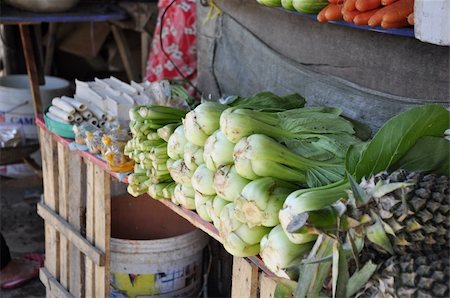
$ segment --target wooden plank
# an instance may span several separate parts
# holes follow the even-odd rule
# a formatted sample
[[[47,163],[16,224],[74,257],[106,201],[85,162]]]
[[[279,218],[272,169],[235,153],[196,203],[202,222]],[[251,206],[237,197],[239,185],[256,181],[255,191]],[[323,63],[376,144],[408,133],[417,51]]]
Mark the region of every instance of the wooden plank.
[[[69,166],[69,151],[63,144],[59,143],[57,144],[58,150],[58,164],[59,174],[58,178],[59,190],[59,214],[61,218],[67,221],[68,217],[68,190],[70,181],[69,174],[71,170]],[[60,235],[60,283],[64,288],[69,289],[69,243],[63,232]]]
[[[46,268],[41,268],[39,274],[40,279],[46,288],[47,294],[52,297],[58,297],[75,298],[72,294],[68,292],[66,288],[59,283],[51,274]]]
[[[257,298],[258,278],[258,267],[255,266],[246,261],[244,258],[238,257],[233,257],[233,264],[232,283],[231,298]]]
[[[260,275],[259,293],[260,293],[259,297],[262,298],[274,298],[274,295],[277,284],[276,282],[263,272]]]
[[[42,113],[42,106],[39,87],[39,83],[38,72],[36,66],[36,58],[34,54],[32,42],[31,43],[30,25],[23,24],[19,24],[20,33],[23,47],[23,49],[30,86],[31,86],[31,93],[32,95],[34,112],[35,116]]]
[[[50,24],[49,22],[49,27],[47,35],[46,50],[44,65],[44,72],[47,76],[51,74],[51,68],[53,60],[54,52],[56,41],[56,33],[57,29],[56,28],[57,24],[52,22]]]
[[[94,201],[95,203],[95,167],[92,162],[86,161],[86,177],[87,181],[86,208],[86,238],[90,243],[95,244],[94,239],[95,239],[94,218],[94,214],[96,213],[95,206]],[[85,261],[85,293],[86,297],[95,297],[95,288],[96,284],[95,277],[94,264],[90,259],[86,258]]]
[[[44,193],[44,203],[51,209],[57,212],[59,208],[57,192],[58,188],[58,162],[56,142],[52,138],[50,134],[41,130],[40,135],[41,141],[41,145],[43,169]],[[45,233],[45,253],[46,255],[45,266],[52,276],[53,275],[58,280],[60,275],[59,256],[59,234],[52,225],[47,220],[44,225]],[[47,297],[51,297],[50,292],[47,292]]]
[[[103,252],[94,246],[88,241],[77,231],[69,224],[62,218],[58,215],[51,209],[43,203],[37,203],[37,211],[40,216],[44,219],[49,226],[51,226],[66,237],[68,241],[75,245],[81,252],[83,252],[90,261],[99,266],[104,266],[105,262],[105,256]]]
[[[138,76],[136,70],[137,69],[134,65],[131,53],[128,44],[121,28],[111,23],[111,27],[116,44],[119,51],[120,56],[125,69],[129,80],[139,81]]]
[[[69,204],[68,217],[69,224],[73,227],[74,230],[80,233],[81,229],[84,224],[83,220],[85,212],[85,196],[86,190],[85,167],[83,162],[81,156],[71,153],[69,156],[69,166],[70,170],[69,173],[70,181],[68,189]],[[69,291],[76,297],[84,297],[84,267],[85,265],[84,256],[80,251],[78,247],[71,242],[69,246],[69,266],[70,270],[69,275]]]
[[[196,212],[177,206],[171,202],[167,200],[157,200],[161,203],[175,212],[182,217],[189,221],[193,225],[198,228],[199,228],[205,232],[216,240],[222,242],[218,231],[216,227],[211,223],[207,222],[199,217],[199,216]]]
[[[95,292],[95,297],[109,297],[109,282],[110,276],[109,267],[110,245],[110,226],[111,228],[110,215],[111,211],[110,204],[110,178],[107,172],[103,171],[99,166],[95,166],[95,216],[94,220],[95,230],[95,246],[99,249],[105,252],[106,261],[104,266],[95,266],[95,279],[96,283]]]

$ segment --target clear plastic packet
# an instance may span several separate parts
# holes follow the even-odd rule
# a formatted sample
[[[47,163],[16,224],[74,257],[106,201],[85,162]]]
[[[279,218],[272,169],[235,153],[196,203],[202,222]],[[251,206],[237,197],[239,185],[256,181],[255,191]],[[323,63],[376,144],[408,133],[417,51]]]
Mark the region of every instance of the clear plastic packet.
[[[111,170],[115,172],[125,172],[132,171],[134,165],[134,161],[129,158],[124,152],[125,147],[127,143],[131,138],[128,131],[118,126],[110,131],[102,137],[102,154],[108,165]]]
[[[25,136],[22,125],[18,125],[5,123],[0,123],[0,148],[11,147],[17,147],[17,146],[25,144]]]
[[[102,130],[98,129],[92,132],[90,131],[85,131],[86,137],[86,146],[87,146],[90,153],[95,154],[100,154],[102,149],[102,140],[101,140],[104,133]]]
[[[73,125],[72,129],[75,135],[75,142],[78,144],[82,145],[86,145],[86,131],[93,132],[99,129],[98,128],[90,123],[86,122],[82,122],[81,124],[77,124]]]

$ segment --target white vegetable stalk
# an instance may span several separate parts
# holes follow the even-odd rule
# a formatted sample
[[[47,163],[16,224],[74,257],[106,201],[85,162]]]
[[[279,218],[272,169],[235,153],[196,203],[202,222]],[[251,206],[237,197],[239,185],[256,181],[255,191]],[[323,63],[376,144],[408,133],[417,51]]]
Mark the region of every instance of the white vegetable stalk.
[[[290,241],[284,232],[281,226],[278,225],[272,229],[269,234],[264,236],[261,240],[260,245],[260,255],[266,266],[273,272],[280,277],[285,278],[290,278],[292,277],[286,269],[293,266],[298,267],[298,265],[302,260],[304,255],[310,252],[314,242],[303,244],[295,244]]]
[[[259,243],[263,236],[269,233],[270,228],[259,226],[251,228],[246,224],[242,223],[236,218],[234,208],[235,210],[235,205],[231,203],[224,207],[220,215],[219,226],[219,233],[224,245],[225,249],[234,256],[245,257],[258,254],[260,250],[260,245]]]
[[[247,223],[250,227],[262,225],[268,227],[275,227],[279,222],[278,213],[287,197],[290,193],[297,188],[293,185],[287,185],[285,182],[279,181],[269,177],[265,177],[253,181],[247,184],[242,190],[240,196],[235,200],[236,210],[235,208],[236,217],[242,222]]]
[[[215,174],[213,183],[217,194],[227,201],[234,202],[239,195],[242,190],[251,180],[242,177],[238,174],[234,165],[227,165],[219,168]]]
[[[234,143],[230,142],[219,129],[210,136],[207,139],[204,146],[204,156],[203,156],[206,165],[210,170],[215,172],[220,166],[232,164],[234,163],[233,159],[233,155]]]
[[[207,138],[212,134],[219,128],[220,115],[227,107],[227,106],[214,102],[206,102],[199,105],[193,110],[186,114],[183,122],[185,129],[185,134],[187,139],[192,143],[198,146],[203,146]]]
[[[195,171],[199,165],[204,163],[203,154],[203,147],[198,146],[189,142],[185,145],[184,150],[184,161],[187,166],[191,171]]]
[[[169,137],[167,149],[167,153],[169,157],[175,160],[179,159],[183,159],[184,149],[184,147],[187,143],[188,142],[185,136],[184,131],[184,126],[180,124],[175,130],[173,134]]]
[[[190,210],[194,210],[196,209],[195,202],[195,193],[194,189],[188,186],[180,184],[177,184],[174,190],[174,195],[173,193],[174,198],[179,204],[185,208]]]
[[[213,185],[214,175],[214,173],[207,168],[205,164],[201,164],[195,171],[192,176],[191,183],[192,181],[192,186],[194,189],[202,194],[207,195],[216,195],[216,192]]]
[[[192,185],[191,181],[192,173],[189,169],[184,162],[185,161],[181,159],[174,161],[172,159],[168,159],[167,162],[167,168],[172,178],[176,183],[185,185],[191,187]]]
[[[210,203],[212,204],[212,202],[215,196],[212,196],[204,195],[198,192],[195,192],[194,198],[195,200],[195,204],[196,210],[198,214],[202,219],[206,221],[211,222],[212,220],[210,213],[208,209],[207,204]]]
[[[228,204],[230,204],[230,202],[224,199],[218,195],[216,195],[213,199],[212,201],[207,201],[206,203],[206,207],[213,223],[216,228],[220,227],[219,226],[219,222],[220,214],[224,207]]]

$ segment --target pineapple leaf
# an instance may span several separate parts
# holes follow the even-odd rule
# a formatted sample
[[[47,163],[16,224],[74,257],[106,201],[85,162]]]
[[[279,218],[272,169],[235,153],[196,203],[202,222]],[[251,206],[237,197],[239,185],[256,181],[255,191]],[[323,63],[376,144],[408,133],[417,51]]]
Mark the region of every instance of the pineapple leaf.
[[[271,278],[277,283],[274,294],[274,298],[291,298],[294,292],[298,285],[299,284],[295,281],[290,280],[285,278],[273,277],[275,278]]]
[[[298,286],[294,294],[294,298],[318,297],[324,282],[328,275],[331,267],[331,261],[326,262],[300,265],[300,270],[298,284],[302,286]],[[332,252],[333,239],[325,234],[321,234],[316,241],[307,259],[320,259],[327,256],[331,256]]]
[[[370,261],[368,261],[361,269],[353,274],[350,278],[347,285],[347,297],[350,297],[357,293],[368,281],[377,269],[377,265],[374,264]]]
[[[287,232],[292,233],[294,233],[301,229],[307,222],[309,216],[308,212],[305,212],[295,215],[286,228]]]
[[[375,220],[374,224],[366,228],[366,233],[367,237],[371,242],[380,247],[391,254],[394,254],[393,248],[391,243],[389,239],[383,226],[382,220],[379,218],[380,217],[373,212],[372,211],[371,215]]]
[[[383,126],[374,137],[361,156],[356,166],[354,174],[357,181],[364,177],[368,177],[374,174],[387,170],[399,160],[412,148],[419,138],[426,136],[433,136],[437,137],[442,136],[444,132],[450,125],[450,114],[443,106],[435,104],[426,104],[406,111],[392,118],[387,122]]]
[[[348,264],[347,259],[345,254],[341,243],[337,239],[333,244],[333,250],[332,273],[332,288],[333,298],[347,297],[347,286],[349,279]]]
[[[347,177],[349,181],[352,191],[353,196],[349,196],[349,203],[355,208],[359,207],[359,206],[367,204],[370,199],[370,197],[367,193],[356,181],[352,175],[350,175],[347,171]]]
[[[371,195],[375,198],[380,198],[386,195],[387,194],[394,192],[395,190],[404,188],[415,185],[415,183],[399,182],[395,182],[397,183],[390,183],[376,186]]]

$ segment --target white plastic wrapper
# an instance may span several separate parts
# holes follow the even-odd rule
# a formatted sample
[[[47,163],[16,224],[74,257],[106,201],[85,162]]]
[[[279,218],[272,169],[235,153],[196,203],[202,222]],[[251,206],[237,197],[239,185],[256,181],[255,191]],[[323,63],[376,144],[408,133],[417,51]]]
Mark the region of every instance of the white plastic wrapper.
[[[0,148],[11,147],[16,147],[25,143],[25,138],[22,126],[18,125],[2,123],[0,123]]]

